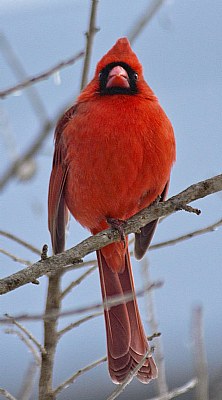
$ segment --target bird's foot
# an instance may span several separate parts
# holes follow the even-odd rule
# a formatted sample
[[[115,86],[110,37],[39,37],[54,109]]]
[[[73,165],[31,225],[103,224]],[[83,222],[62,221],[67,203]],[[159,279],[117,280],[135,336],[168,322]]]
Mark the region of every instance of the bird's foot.
[[[126,237],[124,231],[124,226],[126,223],[126,221],[120,219],[116,219],[111,217],[107,217],[107,223],[109,224],[112,229],[117,230],[120,236],[121,240],[124,244],[124,249],[126,246]]]

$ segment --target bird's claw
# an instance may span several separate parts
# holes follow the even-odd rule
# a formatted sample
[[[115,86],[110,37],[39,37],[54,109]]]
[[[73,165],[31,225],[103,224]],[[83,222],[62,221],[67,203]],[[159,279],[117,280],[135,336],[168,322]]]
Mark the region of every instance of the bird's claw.
[[[117,230],[120,236],[121,240],[124,244],[124,249],[126,246],[126,237],[124,231],[124,226],[126,223],[126,221],[120,219],[116,219],[111,217],[107,217],[107,223],[109,224],[112,229]]]

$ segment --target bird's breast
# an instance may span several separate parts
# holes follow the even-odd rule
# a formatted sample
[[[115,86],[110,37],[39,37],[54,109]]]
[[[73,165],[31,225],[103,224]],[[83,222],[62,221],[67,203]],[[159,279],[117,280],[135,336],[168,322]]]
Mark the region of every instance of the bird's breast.
[[[90,111],[86,108],[82,107],[64,131],[64,141],[66,149],[66,161],[68,165],[68,174],[65,191],[66,202],[71,212],[80,223],[92,230],[100,226],[107,217],[125,219],[137,212],[140,208],[150,204],[162,191],[169,177],[171,167],[173,160],[173,147],[172,128],[166,116],[162,114],[159,106],[155,108],[155,113],[141,107],[135,103],[128,105],[124,108],[122,103],[119,108],[105,106],[103,101],[103,107],[91,105]],[[156,113],[160,113],[159,118]],[[160,118],[164,119],[163,123]]]

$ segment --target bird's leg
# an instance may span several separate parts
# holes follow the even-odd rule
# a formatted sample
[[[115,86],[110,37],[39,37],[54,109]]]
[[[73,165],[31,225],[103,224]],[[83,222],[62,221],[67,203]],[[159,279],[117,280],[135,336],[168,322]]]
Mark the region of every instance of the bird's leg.
[[[109,224],[112,229],[117,230],[120,236],[121,240],[124,244],[124,249],[126,246],[126,237],[124,231],[124,226],[126,223],[126,221],[120,219],[116,219],[111,217],[107,217],[106,219],[108,224]]]

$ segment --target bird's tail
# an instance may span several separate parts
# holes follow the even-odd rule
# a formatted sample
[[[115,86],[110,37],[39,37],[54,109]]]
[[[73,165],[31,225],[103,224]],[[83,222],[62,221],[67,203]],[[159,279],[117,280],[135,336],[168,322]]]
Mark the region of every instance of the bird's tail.
[[[103,300],[105,304],[113,296],[120,296],[133,293],[133,300],[114,306],[104,311],[106,328],[107,342],[108,364],[110,375],[114,383],[118,384],[122,382],[126,377],[139,363],[148,349],[148,343],[141,320],[136,299],[131,265],[128,248],[125,253],[125,267],[122,273],[113,272],[109,267],[104,256],[100,250],[97,253],[101,285]],[[150,355],[146,360],[138,372],[137,377],[141,382],[146,383],[157,377],[157,369],[153,359]]]

